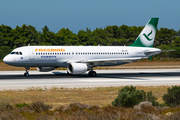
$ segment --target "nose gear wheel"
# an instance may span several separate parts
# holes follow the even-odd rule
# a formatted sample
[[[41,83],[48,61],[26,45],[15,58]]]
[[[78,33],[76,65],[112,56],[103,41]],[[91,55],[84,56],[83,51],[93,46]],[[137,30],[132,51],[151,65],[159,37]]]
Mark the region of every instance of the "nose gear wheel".
[[[26,71],[24,74],[24,76],[28,77],[29,76],[29,72],[27,71],[31,68],[29,67],[25,67]]]

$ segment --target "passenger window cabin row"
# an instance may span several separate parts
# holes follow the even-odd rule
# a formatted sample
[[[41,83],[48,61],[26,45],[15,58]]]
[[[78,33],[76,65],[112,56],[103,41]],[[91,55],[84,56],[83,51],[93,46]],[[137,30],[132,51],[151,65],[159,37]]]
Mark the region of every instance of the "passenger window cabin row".
[[[67,52],[61,53],[44,53],[40,52],[42,53],[36,53],[36,55],[126,55],[129,53],[127,52],[91,52],[93,53],[89,52],[81,52],[71,53]]]

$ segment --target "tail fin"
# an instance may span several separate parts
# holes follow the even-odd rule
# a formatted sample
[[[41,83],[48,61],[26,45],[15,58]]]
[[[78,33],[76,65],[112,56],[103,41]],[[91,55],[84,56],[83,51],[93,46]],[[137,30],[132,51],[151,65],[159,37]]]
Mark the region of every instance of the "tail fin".
[[[138,47],[153,47],[153,45],[156,33],[157,26],[159,18],[151,18],[144,28],[139,35],[133,44],[129,45],[131,46]]]

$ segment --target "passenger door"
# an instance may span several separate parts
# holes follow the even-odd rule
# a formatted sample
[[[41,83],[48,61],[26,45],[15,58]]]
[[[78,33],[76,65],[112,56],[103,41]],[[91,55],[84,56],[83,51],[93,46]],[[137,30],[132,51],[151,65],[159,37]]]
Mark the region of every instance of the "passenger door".
[[[28,48],[29,52],[29,60],[34,60],[34,52],[32,48]]]
[[[136,57],[137,57],[137,51],[134,47],[133,52],[133,56]]]

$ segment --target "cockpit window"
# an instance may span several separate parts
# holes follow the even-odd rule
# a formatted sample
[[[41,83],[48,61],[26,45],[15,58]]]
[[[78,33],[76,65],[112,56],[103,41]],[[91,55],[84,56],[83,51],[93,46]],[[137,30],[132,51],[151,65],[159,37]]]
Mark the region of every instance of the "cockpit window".
[[[9,54],[11,54],[22,55],[22,52],[18,52],[14,51]]]
[[[10,54],[15,54],[15,52],[11,52]]]

